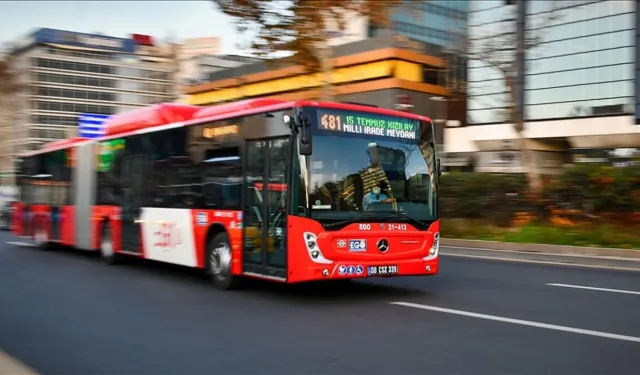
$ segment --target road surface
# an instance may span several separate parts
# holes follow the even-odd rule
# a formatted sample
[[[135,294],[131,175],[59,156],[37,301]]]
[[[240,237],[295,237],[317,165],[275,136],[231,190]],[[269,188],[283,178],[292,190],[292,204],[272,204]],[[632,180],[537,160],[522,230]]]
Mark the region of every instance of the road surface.
[[[238,292],[223,292],[213,289],[201,274],[175,267],[138,261],[113,268],[103,264],[97,258],[70,251],[43,252],[33,248],[8,244],[11,235],[0,233],[0,348],[42,374],[418,374],[500,374],[637,374],[640,370],[640,273],[444,257],[440,276],[428,278],[375,279],[356,283],[345,288],[287,287],[258,283]]]

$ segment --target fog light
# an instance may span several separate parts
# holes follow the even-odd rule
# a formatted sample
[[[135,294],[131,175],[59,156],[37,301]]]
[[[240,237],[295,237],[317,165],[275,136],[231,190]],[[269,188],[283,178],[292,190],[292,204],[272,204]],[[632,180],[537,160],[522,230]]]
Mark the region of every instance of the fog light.
[[[431,268],[428,264],[425,268],[426,270],[426,272],[431,272]]]
[[[322,272],[322,275],[326,277],[329,276],[329,271],[328,269],[324,269]]]

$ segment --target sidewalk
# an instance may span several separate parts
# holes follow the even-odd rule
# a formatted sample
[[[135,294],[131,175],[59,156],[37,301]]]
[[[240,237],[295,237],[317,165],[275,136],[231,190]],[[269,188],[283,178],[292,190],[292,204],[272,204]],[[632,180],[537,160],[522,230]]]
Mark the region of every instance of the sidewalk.
[[[623,270],[630,271],[640,271],[640,250],[634,250],[556,245],[515,243],[488,241],[451,239],[441,239],[441,254],[447,256],[453,256],[511,261],[569,265]]]

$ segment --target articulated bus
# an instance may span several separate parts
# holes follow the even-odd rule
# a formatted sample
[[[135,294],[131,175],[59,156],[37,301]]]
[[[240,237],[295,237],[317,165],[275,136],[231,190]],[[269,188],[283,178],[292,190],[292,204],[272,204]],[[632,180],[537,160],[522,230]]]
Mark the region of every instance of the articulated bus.
[[[20,197],[13,210],[12,232],[29,239],[44,249],[56,244],[98,252],[109,265],[129,256],[203,269],[220,289],[232,289],[246,276],[286,283],[309,281],[438,274],[439,227],[438,184],[440,167],[435,148],[433,123],[429,118],[405,112],[347,103],[253,99],[209,107],[199,107],[171,103],[155,105],[112,116],[105,124],[105,135],[95,139],[74,138],[45,145],[42,149],[20,155],[19,183]]]

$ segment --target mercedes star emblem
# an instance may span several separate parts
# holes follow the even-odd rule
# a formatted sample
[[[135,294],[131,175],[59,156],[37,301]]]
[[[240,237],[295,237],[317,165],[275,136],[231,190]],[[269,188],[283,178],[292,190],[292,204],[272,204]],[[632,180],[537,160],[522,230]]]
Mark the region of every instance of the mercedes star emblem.
[[[389,244],[387,240],[386,239],[382,239],[377,242],[377,247],[380,252],[383,253],[387,252],[389,248]]]

